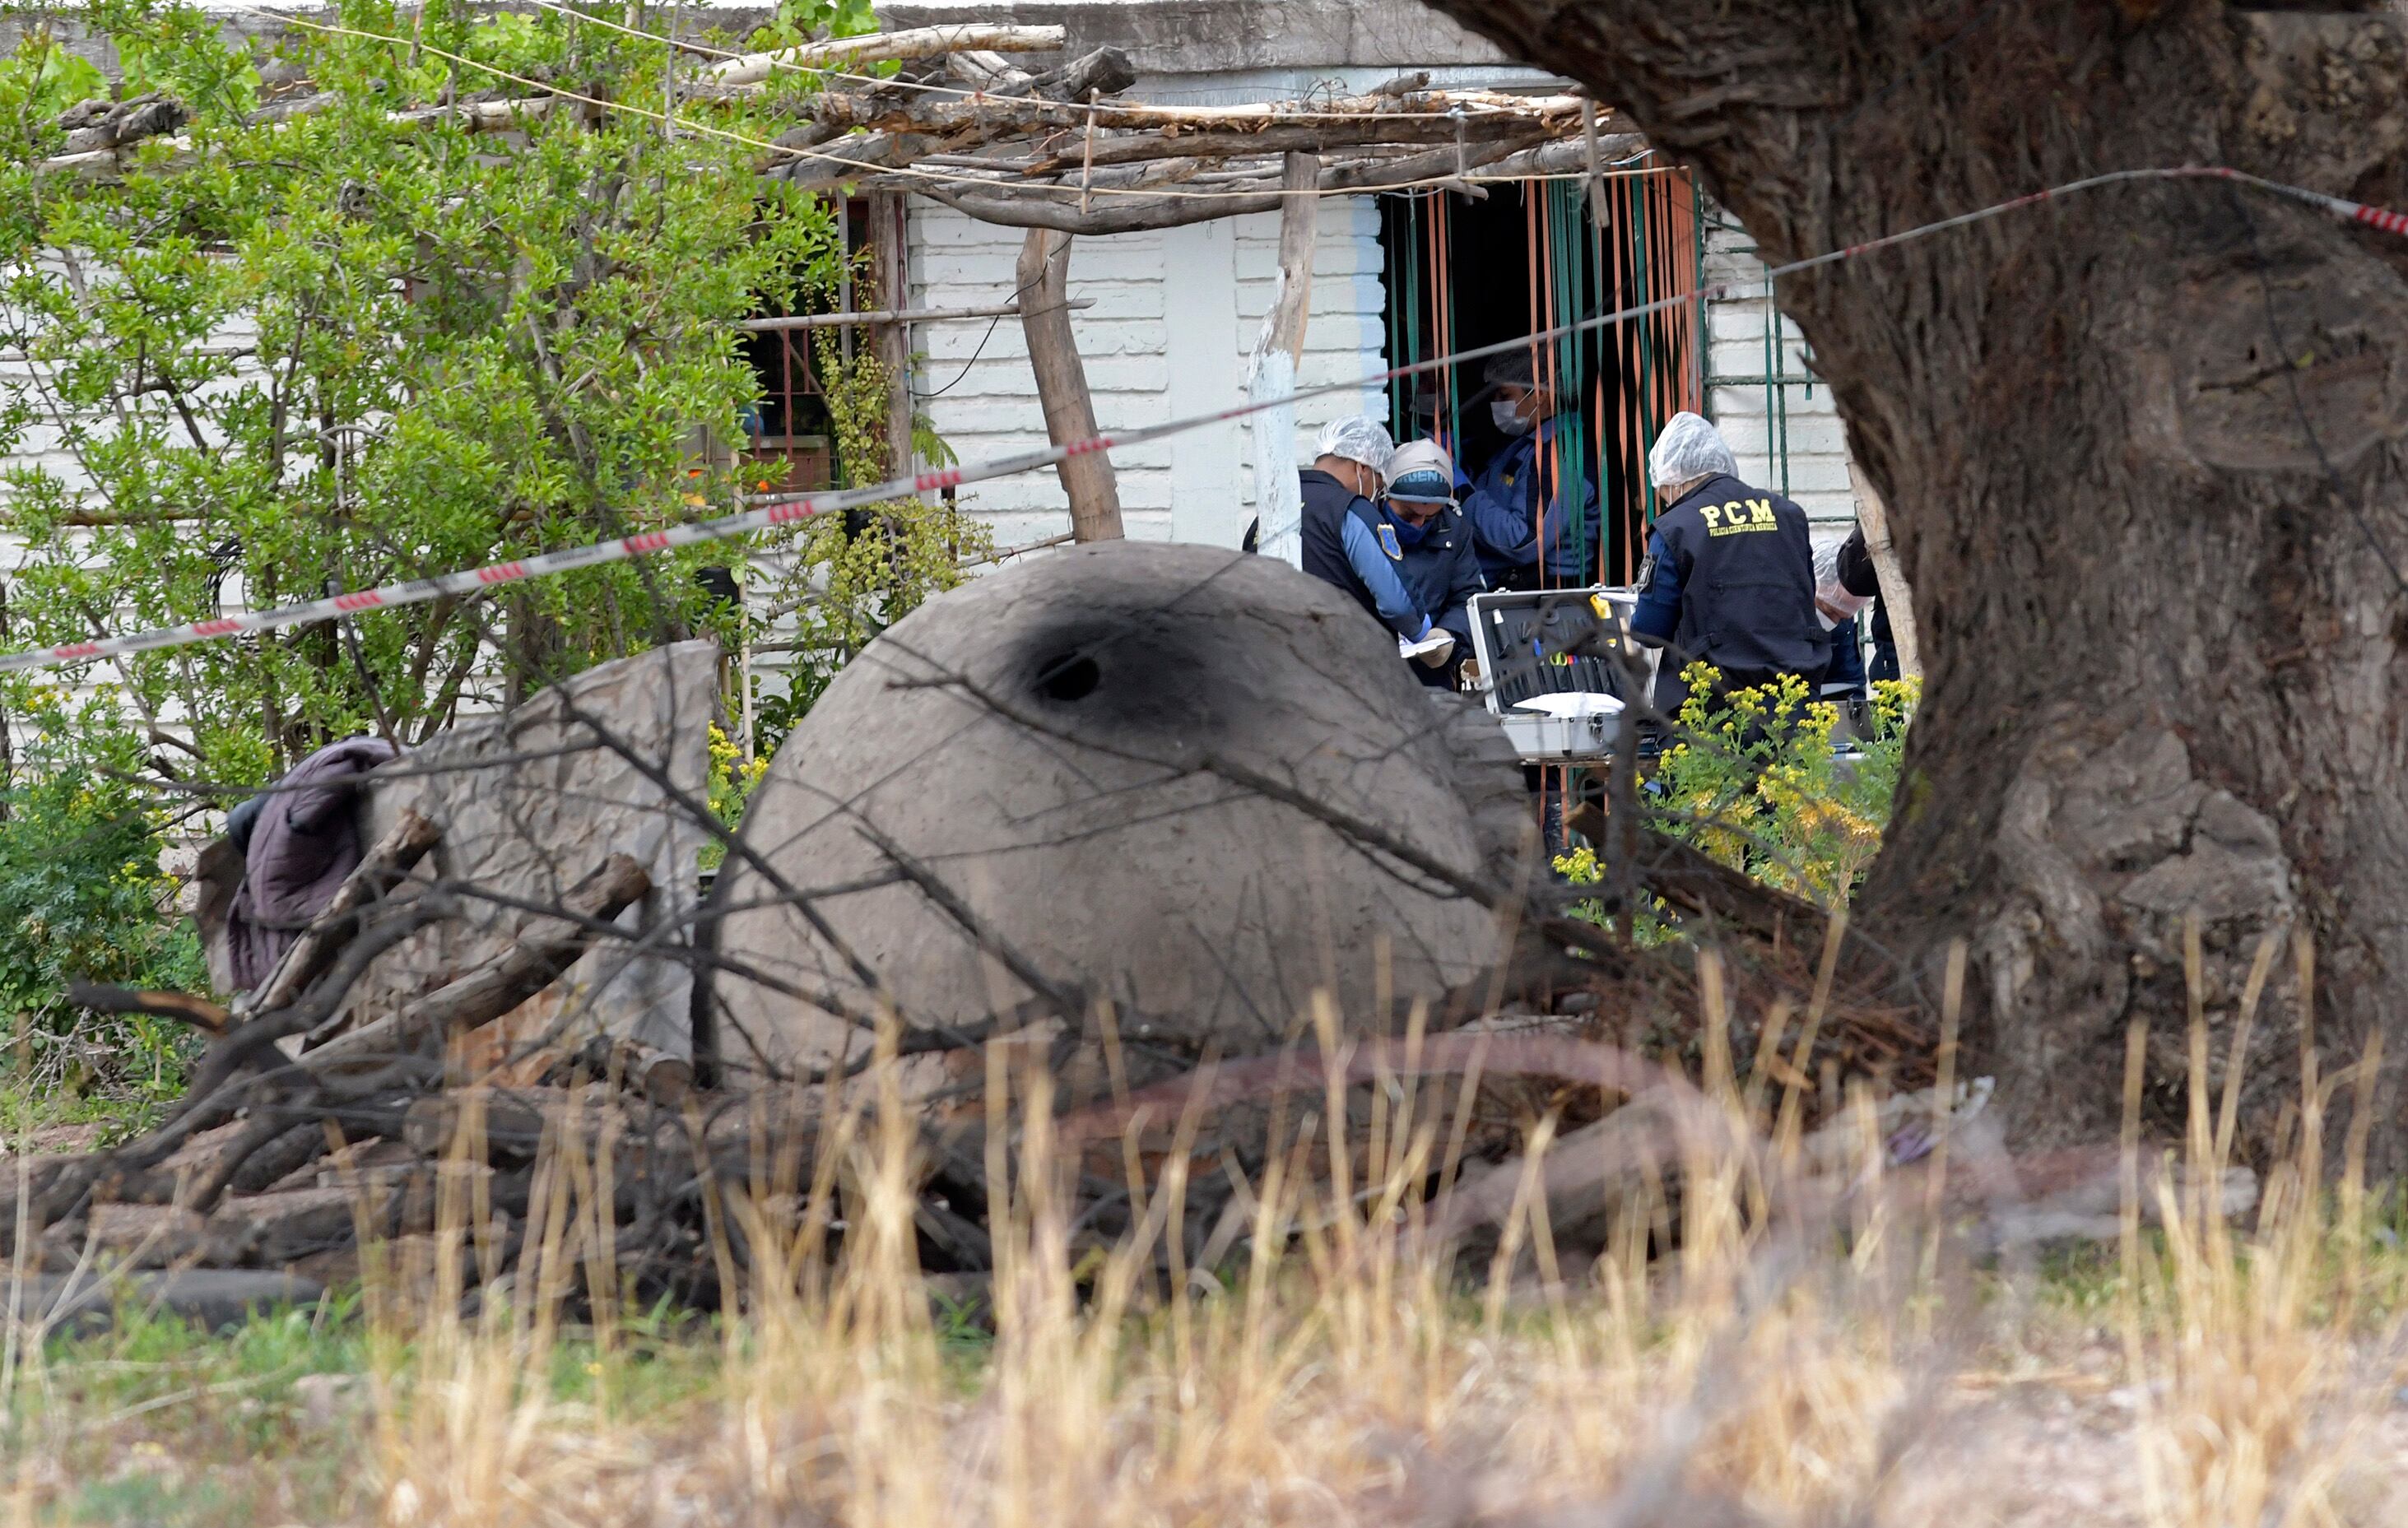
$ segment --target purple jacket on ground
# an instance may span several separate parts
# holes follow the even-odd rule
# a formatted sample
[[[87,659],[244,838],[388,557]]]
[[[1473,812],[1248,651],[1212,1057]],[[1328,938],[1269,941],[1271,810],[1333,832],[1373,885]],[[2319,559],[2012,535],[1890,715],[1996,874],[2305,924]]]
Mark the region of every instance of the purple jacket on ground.
[[[251,831],[245,861],[245,880],[230,910],[227,935],[233,975],[240,990],[251,991],[265,981],[308,921],[325,906],[364,855],[358,811],[360,777],[396,757],[396,748],[380,738],[360,737],[333,744],[307,757],[278,782]]]

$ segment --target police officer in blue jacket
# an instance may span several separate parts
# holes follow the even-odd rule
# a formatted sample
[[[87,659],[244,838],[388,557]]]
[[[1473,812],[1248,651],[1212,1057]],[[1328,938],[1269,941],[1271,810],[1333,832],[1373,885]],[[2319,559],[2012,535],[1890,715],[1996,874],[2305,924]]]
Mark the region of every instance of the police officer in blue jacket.
[[[1505,445],[1474,479],[1458,479],[1463,511],[1475,535],[1482,569],[1492,588],[1539,588],[1541,564],[1555,586],[1576,586],[1593,582],[1600,536],[1600,508],[1595,487],[1581,463],[1556,460],[1554,442],[1560,426],[1560,399],[1553,388],[1538,382],[1531,354],[1526,350],[1494,359],[1484,370],[1493,423],[1508,437]],[[1545,483],[1554,489],[1541,515],[1540,494]]]
[[[1473,537],[1454,495],[1455,467],[1449,455],[1433,441],[1415,441],[1398,449],[1387,461],[1386,494],[1379,508],[1402,554],[1398,567],[1409,596],[1437,628],[1454,636],[1454,648],[1434,662],[1426,655],[1416,672],[1424,685],[1433,688],[1454,688],[1463,658],[1472,650],[1469,598],[1485,589]]]
[[[1408,592],[1399,570],[1404,551],[1394,524],[1383,520],[1374,500],[1383,489],[1382,471],[1394,449],[1385,427],[1365,416],[1336,419],[1319,433],[1314,464],[1300,473],[1302,570],[1346,592],[1398,635],[1414,643],[1429,635],[1433,623]]]
[[[1669,648],[1655,698],[1659,710],[1673,711],[1684,691],[1676,676],[1688,663],[1701,659],[1718,669],[1723,690],[1758,687],[1797,674],[1813,695],[1830,657],[1816,614],[1813,556],[1806,514],[1795,503],[1741,481],[1729,449],[1709,421],[1684,410],[1668,421],[1649,458],[1650,478],[1670,505],[1654,522],[1632,627],[1639,637]]]

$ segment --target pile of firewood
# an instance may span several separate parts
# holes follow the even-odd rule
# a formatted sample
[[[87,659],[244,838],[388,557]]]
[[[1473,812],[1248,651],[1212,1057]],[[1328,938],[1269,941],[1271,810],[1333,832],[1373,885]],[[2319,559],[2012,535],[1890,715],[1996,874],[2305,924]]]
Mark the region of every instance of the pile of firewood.
[[[363,1245],[469,1231],[486,1276],[515,1266],[548,1194],[572,1193],[596,1235],[574,1253],[611,1261],[609,1286],[714,1307],[751,1271],[746,1225],[795,1224],[816,1178],[823,1121],[865,1107],[860,1065],[799,1078],[720,1080],[682,1058],[612,1037],[495,1043],[500,1021],[553,985],[651,889],[647,871],[626,853],[609,852],[476,969],[377,1012],[352,1000],[365,972],[416,932],[462,914],[457,890],[414,873],[443,838],[428,817],[405,809],[256,991],[233,1010],[179,994],[80,987],[75,997],[93,1008],[171,1015],[209,1036],[185,1101],[157,1129],[104,1151],[17,1159],[0,1234],[16,1269],[51,1277],[80,1270],[210,1270],[210,1297],[294,1298],[357,1274]],[[1068,1024],[1040,1047],[1014,1037],[1036,1014],[996,1020],[1013,1065],[1046,1071],[1055,1148],[1080,1239],[1108,1244],[1134,1225],[1127,1163],[1158,1185],[1174,1149],[1188,1156],[1190,1266],[1252,1232],[1245,1184],[1311,1116],[1335,1104],[1343,1117],[1313,1127],[1355,1157],[1398,1077],[1423,1076],[1432,1100],[1474,1078],[1460,1135],[1464,1203],[1490,1220],[1510,1210],[1518,1153],[1541,1118],[1578,1131],[1640,1094],[1678,1092],[1698,1032],[1693,978],[1625,946],[1572,956],[1559,947],[1430,1014],[1422,1037],[1315,1035],[1274,1057],[1220,1058],[1199,1050],[1134,1095],[1113,1095],[1103,1041]],[[1644,866],[1650,885],[1686,912],[1742,935],[1718,966],[1742,1055],[1757,1048],[1763,1014],[1814,985],[1820,919],[1668,843]],[[910,1104],[923,1266],[977,1275],[990,1265],[985,1106],[977,1084]],[[1857,1000],[1838,1002],[1811,1057],[1775,1041],[1793,1082],[1826,1057],[1903,1088],[1923,1085],[1929,1047],[1911,1014]],[[887,1045],[910,1054],[914,1032],[896,1025]]]
[[[0,1229],[17,1264],[60,1270],[105,1261],[141,1268],[189,1264],[338,1273],[351,1266],[361,1236],[406,1235],[431,1228],[434,1176],[466,1097],[490,1103],[480,1130],[485,1157],[478,1204],[503,1215],[524,1212],[528,1172],[551,1116],[567,1117],[568,1086],[462,1090],[461,1042],[544,991],[571,967],[610,921],[650,891],[647,872],[623,853],[603,858],[537,928],[498,958],[388,1013],[350,1014],[344,1001],[368,964],[419,930],[459,911],[443,893],[396,896],[440,835],[424,816],[405,811],[239,1010],[180,994],[78,986],[71,996],[94,1010],[150,1012],[192,1023],[208,1038],[185,1100],[159,1128],[105,1151],[20,1160]],[[698,1153],[717,1150],[704,1132],[689,1140],[682,1113],[693,1080],[689,1064],[625,1042],[551,1056],[548,1081],[595,1078],[580,1107],[630,1160],[616,1178],[638,1218],[657,1222],[662,1207],[643,1202],[671,1135],[683,1180],[696,1178]]]

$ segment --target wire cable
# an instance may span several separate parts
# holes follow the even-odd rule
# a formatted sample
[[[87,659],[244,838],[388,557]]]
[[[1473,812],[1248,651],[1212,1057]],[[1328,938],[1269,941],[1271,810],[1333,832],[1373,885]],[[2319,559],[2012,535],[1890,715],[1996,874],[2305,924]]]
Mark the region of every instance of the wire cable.
[[[396,48],[415,47],[420,52],[450,61],[542,93],[538,98],[567,99],[606,111],[624,113],[681,130],[796,159],[826,163],[854,171],[857,179],[886,176],[965,188],[1058,189],[907,165],[868,165],[838,153],[781,144],[624,101],[607,101],[529,78],[421,41],[316,21],[249,6],[238,6],[245,12],[324,35],[347,36]],[[1248,190],[1204,191],[1129,187],[1094,186],[1086,189],[1095,195],[1203,201],[1255,200],[1269,194],[1310,194],[1320,197],[1365,194],[1367,189],[1386,192],[1451,185],[1460,180],[1559,179],[1568,177],[1459,177],[1450,174],[1377,188],[1316,188],[1310,193]]]
[[[2299,366],[2289,363],[2291,352],[2281,325],[2256,221],[2236,191],[2227,191],[2246,235],[2272,347],[2272,360],[2286,379],[2291,404],[2306,438],[2336,498],[2341,501],[2367,545],[2402,594],[2408,594],[2408,578],[2375,532],[2358,498],[2349,493],[2345,482],[2325,448],[2300,390]]]
[[[1344,393],[1361,396],[1398,378],[1432,373],[1693,304],[1699,307],[1732,294],[1750,282],[1723,282],[1555,326],[1550,330],[1412,363],[1373,374],[1139,428],[838,492],[746,499],[753,507],[708,521],[689,522],[606,541],[236,616],[0,655],[0,672],[50,667],[351,616],[364,610],[403,606],[727,538],[833,512],[1047,468],[1072,458],[1144,443],[1247,417],[1305,399]],[[2408,238],[2408,216],[2220,166],[2183,166],[2108,172],[1777,266],[1766,273],[1772,278],[1804,273],[2032,207],[2074,193],[2130,183],[2210,179],[2319,207],[2344,221]]]

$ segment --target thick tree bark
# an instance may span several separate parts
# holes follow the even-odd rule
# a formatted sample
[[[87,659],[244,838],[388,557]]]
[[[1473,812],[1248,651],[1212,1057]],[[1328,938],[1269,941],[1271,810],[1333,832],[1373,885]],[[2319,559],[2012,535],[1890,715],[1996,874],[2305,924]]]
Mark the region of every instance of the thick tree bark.
[[[1072,236],[1037,228],[1028,234],[1016,267],[1019,311],[1051,442],[1057,445],[1092,438],[1098,431],[1068,306],[1067,276]],[[1056,465],[1057,477],[1069,502],[1074,536],[1079,542],[1121,538],[1124,533],[1115,476],[1109,456],[1097,450],[1067,458]]]
[[[2185,923],[2200,921],[2201,982],[2220,1074],[2251,958],[2269,934],[2312,939],[2319,961],[2314,1036],[2327,1073],[2385,1039],[2372,1129],[2377,1170],[2408,1168],[2408,604],[2387,562],[2408,564],[2408,244],[2228,184],[2117,185],[1842,264],[1782,287],[1846,417],[1856,455],[1887,506],[1911,581],[1928,678],[1896,820],[1860,910],[1882,942],[1929,975],[1954,940],[1968,941],[1979,968],[1970,1037],[2019,1135],[2040,1144],[2112,1130],[2126,1025],[2150,1025],[2153,1113],[2178,1112],[2186,1047]],[[2338,0],[2323,13],[2181,0],[2063,5],[2055,0],[1434,0],[1509,48],[1583,79],[1702,177],[1775,262],[1824,251],[2110,169],[2213,163],[2371,202],[2399,204],[2408,122],[2401,19]],[[2244,1100],[2260,1147],[2299,1082],[2300,1013],[2286,950],[2248,1050]]]

